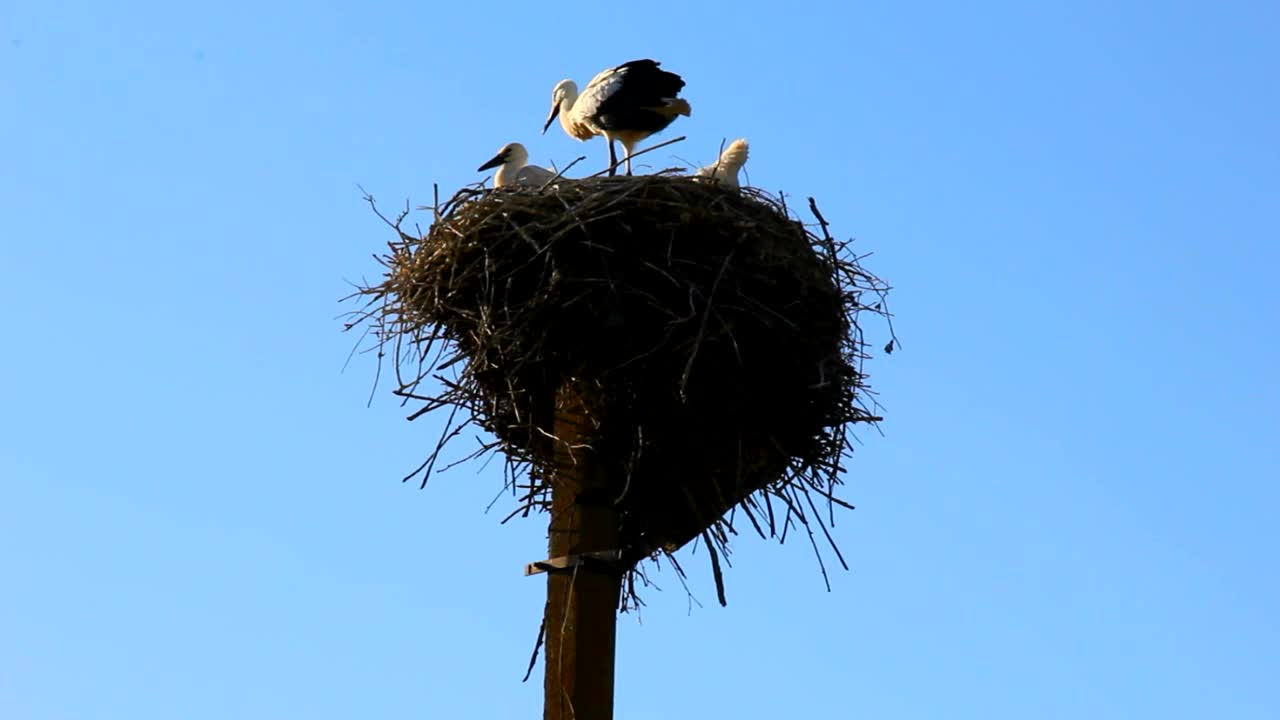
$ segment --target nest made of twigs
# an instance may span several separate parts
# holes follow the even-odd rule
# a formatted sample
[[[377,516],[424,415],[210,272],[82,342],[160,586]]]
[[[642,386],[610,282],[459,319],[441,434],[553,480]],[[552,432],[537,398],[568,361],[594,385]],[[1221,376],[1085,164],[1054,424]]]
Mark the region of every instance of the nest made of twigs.
[[[884,284],[861,268],[844,243],[833,239],[811,198],[819,235],[792,216],[784,201],[752,189],[732,190],[685,177],[649,176],[560,181],[546,188],[465,189],[434,209],[434,221],[425,237],[402,230],[403,215],[391,222],[399,235],[382,261],[387,271],[380,284],[361,286],[358,293],[369,302],[350,326],[370,322],[381,349],[393,345],[399,395],[424,404],[413,416],[450,406],[450,425],[420,471],[430,474],[445,441],[473,422],[496,438],[481,448],[505,453],[518,514],[549,507],[557,392],[571,383],[592,397],[590,447],[609,469],[611,501],[618,507],[620,548],[630,563],[657,552],[670,553],[700,535],[723,553],[737,507],[760,534],[782,537],[794,524],[826,526],[818,505],[845,504],[835,498],[852,424],[880,420],[869,411],[861,364],[867,353],[856,318],[863,310],[884,315]],[[426,379],[435,378],[444,390],[433,395],[421,391]]]

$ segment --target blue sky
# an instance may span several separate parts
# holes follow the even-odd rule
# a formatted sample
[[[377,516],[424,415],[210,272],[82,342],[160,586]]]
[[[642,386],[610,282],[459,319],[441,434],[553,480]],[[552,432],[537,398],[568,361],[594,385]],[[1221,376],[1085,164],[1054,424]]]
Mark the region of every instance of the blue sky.
[[[719,608],[698,554],[694,609],[669,573],[643,613],[620,619],[617,717],[1273,718],[1280,707],[1280,535],[1275,520],[1280,472],[1279,292],[1280,174],[1279,8],[1273,3],[1075,3],[660,3],[612,8],[550,3],[336,4],[11,3],[0,11],[0,301],[6,311],[0,378],[0,715],[15,718],[537,717],[540,682],[519,683],[537,627],[544,584],[521,575],[522,563],[543,557],[543,520],[501,526],[498,467],[462,466],[421,489],[399,482],[434,442],[438,417],[410,423],[384,387],[366,408],[374,367],[367,355],[341,370],[355,338],[339,331],[347,280],[374,276],[388,234],[360,199],[359,183],[390,208],[480,179],[474,170],[507,140],[526,143],[534,163],[603,168],[605,147],[540,130],[554,82],[647,56],[682,75],[694,112],[661,136],[690,139],[648,156],[656,166],[710,161],[722,139],[750,138],[749,182],[818,201],[830,221],[895,288],[891,300],[904,350],[869,364],[887,418],[882,433],[862,432],[836,534],[851,565],[827,594],[807,546],[742,538],[732,558],[728,608]]]

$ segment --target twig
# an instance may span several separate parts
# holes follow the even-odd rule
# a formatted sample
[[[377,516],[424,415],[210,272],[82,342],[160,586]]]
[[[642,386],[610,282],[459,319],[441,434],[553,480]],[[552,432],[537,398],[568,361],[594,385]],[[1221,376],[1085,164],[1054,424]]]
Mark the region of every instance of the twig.
[[[528,681],[535,666],[540,649],[544,643],[546,624],[546,611],[545,608],[536,640],[529,662],[526,673],[522,680],[522,683]]]
[[[542,190],[548,187],[561,177],[571,168],[579,162],[585,159],[586,155],[580,156],[573,161],[564,168],[560,170],[551,178],[544,183],[538,190]]]
[[[713,572],[713,576],[716,588],[718,601],[722,607],[727,605],[724,583],[723,574],[720,566],[719,557],[708,531],[704,530],[702,534],[702,538],[708,550]]]
[[[687,401],[686,388],[696,357],[704,336],[714,297],[720,282],[733,256],[732,251],[726,256],[707,297],[706,304],[696,339],[683,372],[679,388],[679,392],[682,399]]]
[[[612,164],[603,170],[587,177],[594,178],[604,175],[622,165],[626,163],[628,159],[632,159],[644,154],[670,145],[687,139],[685,135],[675,138],[636,152],[632,153],[628,156]]]

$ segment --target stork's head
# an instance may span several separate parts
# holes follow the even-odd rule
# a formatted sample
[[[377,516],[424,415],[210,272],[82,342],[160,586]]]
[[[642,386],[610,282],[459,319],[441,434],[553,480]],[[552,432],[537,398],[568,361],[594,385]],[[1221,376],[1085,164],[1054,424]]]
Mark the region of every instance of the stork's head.
[[[578,89],[576,83],[570,79],[559,81],[553,90],[551,110],[545,122],[543,132],[544,134],[559,114],[564,104],[571,106],[578,96]]]
[[[494,157],[478,168],[478,172],[500,166],[509,163],[513,163],[517,167],[527,164],[528,154],[526,149],[521,143],[513,142],[505,145],[500,149]]]

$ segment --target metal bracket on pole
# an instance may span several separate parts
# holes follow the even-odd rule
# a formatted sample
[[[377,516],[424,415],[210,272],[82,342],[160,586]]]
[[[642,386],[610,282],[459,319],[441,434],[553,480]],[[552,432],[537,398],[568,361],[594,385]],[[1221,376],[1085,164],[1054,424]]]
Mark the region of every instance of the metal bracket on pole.
[[[619,550],[589,552],[547,559],[526,564],[524,574],[528,576],[545,572],[550,574],[575,572],[578,567],[588,571],[592,570],[610,572],[616,572],[618,563],[623,553]]]

